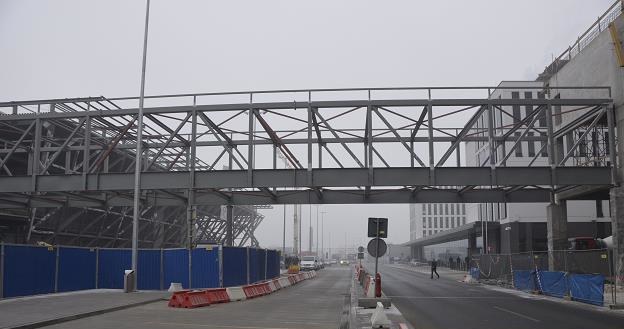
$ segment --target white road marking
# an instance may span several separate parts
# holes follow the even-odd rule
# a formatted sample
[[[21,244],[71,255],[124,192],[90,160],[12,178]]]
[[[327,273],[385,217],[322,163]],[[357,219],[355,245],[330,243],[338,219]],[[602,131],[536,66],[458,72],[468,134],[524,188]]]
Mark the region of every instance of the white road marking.
[[[387,297],[391,298],[395,298],[418,299],[510,299],[513,297],[497,296],[403,296],[397,295],[393,296],[387,295]]]
[[[541,322],[540,320],[524,315],[507,309],[495,306],[492,307],[496,309],[505,312],[521,317],[535,322]]]
[[[242,329],[298,329],[291,327],[269,327],[247,326],[226,325],[210,324],[202,324],[182,323],[178,323],[156,322],[146,322],[146,324],[156,325],[160,325],[170,327],[188,326],[195,327],[221,328]]]

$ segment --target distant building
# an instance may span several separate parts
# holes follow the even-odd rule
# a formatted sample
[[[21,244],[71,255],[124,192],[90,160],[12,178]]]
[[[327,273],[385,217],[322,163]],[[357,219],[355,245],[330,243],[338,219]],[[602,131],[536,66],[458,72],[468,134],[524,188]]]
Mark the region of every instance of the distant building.
[[[466,204],[452,203],[430,203],[426,204],[410,204],[410,240],[415,240],[427,236],[433,235],[443,231],[463,225],[467,223],[466,208]]]

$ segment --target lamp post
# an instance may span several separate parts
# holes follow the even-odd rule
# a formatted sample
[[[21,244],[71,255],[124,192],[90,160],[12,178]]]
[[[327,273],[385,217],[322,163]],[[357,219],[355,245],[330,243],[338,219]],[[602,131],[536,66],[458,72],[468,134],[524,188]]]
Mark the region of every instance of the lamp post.
[[[323,256],[323,259],[327,258],[325,257],[324,240],[324,216],[326,212],[322,210],[321,215],[321,248]]]
[[[134,272],[134,290],[137,286],[138,248],[138,241],[140,208],[140,189],[142,150],[143,116],[144,105],[145,83],[146,59],[147,52],[148,30],[149,16],[150,0],[147,0],[146,5],[143,51],[142,60],[141,83],[140,89],[139,106],[137,122],[137,130],[135,162],[134,189],[133,212],[132,237],[132,269]]]

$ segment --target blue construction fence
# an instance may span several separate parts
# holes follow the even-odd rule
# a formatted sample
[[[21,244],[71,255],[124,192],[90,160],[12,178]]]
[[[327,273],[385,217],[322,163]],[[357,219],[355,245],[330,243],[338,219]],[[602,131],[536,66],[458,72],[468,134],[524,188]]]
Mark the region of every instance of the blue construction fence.
[[[44,247],[28,245],[0,244],[0,298],[92,289],[123,289],[124,271],[131,268],[132,257],[130,249],[84,248],[80,247]],[[280,276],[280,254],[278,250],[238,247],[227,247],[216,245],[203,248],[190,249],[140,249],[138,253],[137,282],[139,290],[163,290],[168,288],[171,282],[180,282],[184,288],[207,288],[237,286],[275,278]]]
[[[601,274],[578,274],[566,272],[536,270],[538,271],[519,270],[513,272],[513,283],[515,288],[524,291],[537,291],[550,296],[562,298],[568,296],[573,300],[596,305],[604,306],[604,288],[605,276]]]

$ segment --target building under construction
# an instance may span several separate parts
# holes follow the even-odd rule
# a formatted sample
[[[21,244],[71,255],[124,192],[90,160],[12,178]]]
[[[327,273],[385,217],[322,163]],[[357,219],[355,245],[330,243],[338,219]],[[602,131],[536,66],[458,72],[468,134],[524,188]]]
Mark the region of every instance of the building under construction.
[[[136,116],[116,116],[96,115],[79,120],[60,117],[43,119],[37,118],[12,122],[0,122],[0,176],[12,176],[33,177],[32,184],[37,184],[37,175],[72,174],[105,174],[134,172],[136,134],[137,130]],[[130,247],[132,232],[132,193],[102,193],[98,195],[75,192],[39,192],[35,193],[0,193],[3,205],[0,212],[0,241],[11,243],[39,243],[96,247]],[[227,206],[210,205],[194,206],[174,206],[167,204],[150,203],[140,211],[139,246],[153,248],[189,246],[189,237],[192,243],[222,243],[230,245],[259,245],[253,233],[263,219],[256,206],[232,206],[230,231],[226,222]],[[188,139],[151,114],[144,124],[143,137],[143,168],[145,172],[186,170],[192,165],[196,168],[207,169],[211,167],[197,157],[194,164],[188,162]],[[83,111],[107,111],[120,109],[115,103],[103,97],[91,98],[2,103],[3,108],[11,108],[14,114],[57,113]],[[177,148],[163,147],[174,140],[182,145]],[[185,195],[169,194],[170,198],[182,199]],[[90,183],[85,180],[85,191]],[[147,193],[142,198],[150,198]]]

